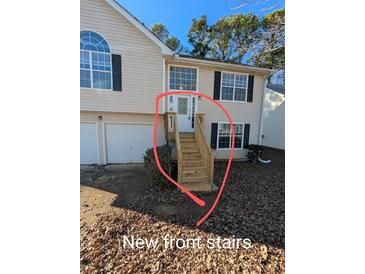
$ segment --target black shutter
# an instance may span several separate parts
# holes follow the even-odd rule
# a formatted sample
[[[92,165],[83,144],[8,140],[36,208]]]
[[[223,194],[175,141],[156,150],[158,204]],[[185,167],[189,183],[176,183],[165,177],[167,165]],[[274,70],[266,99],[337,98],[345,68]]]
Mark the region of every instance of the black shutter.
[[[253,102],[253,91],[254,81],[254,77],[253,75],[249,75],[248,80],[248,87],[247,102]]]
[[[218,127],[218,123],[212,123],[211,126],[211,147],[212,149],[216,149],[217,145],[217,137]]]
[[[121,55],[112,54],[112,66],[113,84],[113,90],[116,91],[122,91],[122,81],[121,76],[122,78],[121,71]]]
[[[221,78],[221,72],[219,71],[215,71],[214,76],[214,88],[213,99],[215,100],[219,100],[220,98],[220,94]]]
[[[249,144],[250,127],[250,124],[245,124],[244,127],[244,135],[243,148],[248,148]]]

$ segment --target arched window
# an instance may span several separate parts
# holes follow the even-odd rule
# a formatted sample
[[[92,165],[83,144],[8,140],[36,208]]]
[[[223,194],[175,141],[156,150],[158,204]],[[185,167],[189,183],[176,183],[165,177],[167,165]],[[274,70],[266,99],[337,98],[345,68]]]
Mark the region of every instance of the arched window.
[[[81,31],[80,34],[80,87],[89,88],[107,89],[110,90],[112,89],[112,78],[111,57],[111,53],[110,48],[107,42],[103,37],[96,33],[91,31]]]

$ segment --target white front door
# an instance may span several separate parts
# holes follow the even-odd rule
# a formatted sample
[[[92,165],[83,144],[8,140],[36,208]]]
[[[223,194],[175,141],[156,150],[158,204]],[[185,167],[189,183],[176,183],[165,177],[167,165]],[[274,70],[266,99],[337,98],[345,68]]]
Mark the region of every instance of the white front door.
[[[178,95],[177,98],[177,115],[179,130],[181,132],[190,132],[191,130],[191,100],[189,95],[186,96],[182,95]]]

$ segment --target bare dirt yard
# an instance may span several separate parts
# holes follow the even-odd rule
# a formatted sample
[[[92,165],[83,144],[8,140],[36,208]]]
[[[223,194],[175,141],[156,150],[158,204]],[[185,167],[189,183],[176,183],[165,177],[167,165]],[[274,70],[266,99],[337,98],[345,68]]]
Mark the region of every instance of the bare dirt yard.
[[[285,169],[284,152],[275,150],[265,149],[264,158],[273,160],[271,165],[265,167],[247,162],[233,162],[228,181],[219,204],[208,220],[197,228],[196,223],[206,212],[213,202],[217,194],[216,192],[206,194],[195,193],[207,203],[204,208],[198,206],[179,191],[172,187],[162,188],[153,184],[149,178],[143,165],[113,165],[102,167],[82,167],[80,172],[81,186],[80,192],[81,264],[81,273],[284,273],[285,269],[284,239],[285,231],[285,183],[284,179]],[[169,246],[165,249],[164,238],[167,234],[170,238],[193,239],[200,237],[202,245],[198,248]],[[123,236],[156,240],[160,244],[153,248],[131,248],[123,246]],[[240,239],[248,238],[252,243],[251,248],[238,247],[218,248],[217,241]],[[214,183],[219,187],[225,171],[227,162],[215,162]],[[213,249],[207,243],[210,238],[216,242]]]

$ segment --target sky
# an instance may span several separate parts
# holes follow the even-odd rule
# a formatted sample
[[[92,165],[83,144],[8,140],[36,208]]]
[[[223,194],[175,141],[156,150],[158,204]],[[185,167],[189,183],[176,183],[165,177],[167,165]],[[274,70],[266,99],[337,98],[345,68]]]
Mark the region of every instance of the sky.
[[[156,23],[163,23],[168,29],[171,35],[175,36],[181,41],[183,46],[189,46],[187,39],[187,34],[193,18],[198,18],[202,15],[207,15],[208,23],[212,24],[218,19],[223,16],[240,13],[247,13],[251,12],[259,16],[262,16],[284,7],[284,0],[252,0],[247,6],[237,9],[233,9],[233,7],[237,7],[239,0],[181,0],[177,1],[173,0],[117,0],[119,3],[135,16],[149,28]],[[269,10],[268,8],[275,6]]]

